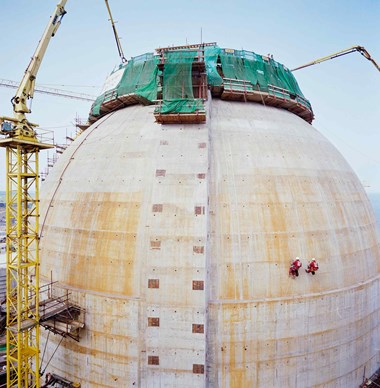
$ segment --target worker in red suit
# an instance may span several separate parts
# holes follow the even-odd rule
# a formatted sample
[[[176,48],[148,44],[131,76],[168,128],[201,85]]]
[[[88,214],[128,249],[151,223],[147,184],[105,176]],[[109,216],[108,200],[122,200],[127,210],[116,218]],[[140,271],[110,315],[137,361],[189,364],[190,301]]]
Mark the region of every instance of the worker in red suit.
[[[296,275],[298,278],[299,274],[299,270],[302,266],[302,264],[299,258],[297,256],[296,260],[293,261],[289,269],[289,275],[293,277],[293,279]]]
[[[309,263],[307,269],[305,271],[308,273],[312,273],[312,275],[315,275],[315,273],[319,268],[319,266],[314,257]]]

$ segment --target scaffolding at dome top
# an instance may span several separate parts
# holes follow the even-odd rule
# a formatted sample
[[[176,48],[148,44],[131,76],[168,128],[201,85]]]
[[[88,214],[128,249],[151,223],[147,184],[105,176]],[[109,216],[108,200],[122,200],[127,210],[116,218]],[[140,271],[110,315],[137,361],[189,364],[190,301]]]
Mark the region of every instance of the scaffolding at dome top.
[[[156,49],[156,54],[148,53],[130,59],[127,64],[122,65],[109,77],[114,77],[113,86],[104,91],[93,104],[90,114],[90,122],[94,122],[103,115],[126,106],[139,103],[145,105],[156,104],[154,113],[157,123],[197,123],[206,121],[206,113],[204,103],[207,98],[207,90],[210,89],[212,96],[226,100],[251,101],[282,108],[291,111],[310,123],[314,118],[310,102],[305,98],[295,78],[290,70],[270,57],[244,50],[224,49],[212,43],[171,47]]]

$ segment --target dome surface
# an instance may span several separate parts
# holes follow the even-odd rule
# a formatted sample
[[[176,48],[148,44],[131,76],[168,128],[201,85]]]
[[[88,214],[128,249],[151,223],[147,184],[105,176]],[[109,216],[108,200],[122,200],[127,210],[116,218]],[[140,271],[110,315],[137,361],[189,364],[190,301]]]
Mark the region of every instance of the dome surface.
[[[337,150],[310,124],[288,111],[252,103],[221,101],[209,97],[206,124],[160,125],[154,122],[152,106],[131,106],[102,117],[80,136],[61,156],[42,188],[41,241],[41,274],[47,280],[58,281],[60,287],[69,289],[75,302],[86,309],[85,325],[80,343],[65,339],[50,364],[56,373],[81,382],[82,387],[169,387],[356,387],[361,383],[364,369],[367,375],[376,370],[379,362],[379,270],[380,256],[374,216],[361,183]],[[298,278],[288,276],[289,265],[298,255],[303,264]],[[303,271],[311,258],[317,258],[320,269],[314,276]],[[52,337],[47,348],[47,357],[53,353],[60,339]]]

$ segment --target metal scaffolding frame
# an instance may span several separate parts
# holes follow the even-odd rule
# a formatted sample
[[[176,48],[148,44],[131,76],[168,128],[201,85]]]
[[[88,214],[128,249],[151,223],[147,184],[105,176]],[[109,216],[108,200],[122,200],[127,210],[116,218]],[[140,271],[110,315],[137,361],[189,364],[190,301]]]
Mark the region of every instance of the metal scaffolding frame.
[[[26,147],[15,142],[15,146],[6,146],[7,183],[6,214],[7,252],[6,258],[7,270],[7,296],[6,300],[7,312],[6,324],[7,345],[7,379],[11,386],[28,386],[32,381],[32,387],[37,387],[39,378],[36,374],[39,369],[39,317],[38,308],[39,302],[38,277],[39,265],[38,242],[38,216],[39,212],[38,195],[38,146]],[[31,190],[32,186],[35,191],[34,196]]]
[[[6,187],[6,243],[7,247],[6,260],[7,281],[6,306],[7,310],[6,325],[7,349],[6,354],[8,387],[39,387],[39,280],[39,174],[39,149],[52,148],[51,144],[42,143],[35,139],[31,140],[23,138],[7,138],[0,141],[0,147],[6,147],[6,164],[7,168]]]

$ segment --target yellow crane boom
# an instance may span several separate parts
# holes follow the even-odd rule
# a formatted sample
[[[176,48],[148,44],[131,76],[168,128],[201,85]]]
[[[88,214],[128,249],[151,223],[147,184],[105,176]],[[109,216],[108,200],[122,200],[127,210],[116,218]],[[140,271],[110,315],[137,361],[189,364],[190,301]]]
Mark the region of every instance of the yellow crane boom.
[[[358,52],[363,55],[366,59],[373,63],[373,65],[378,69],[376,70],[380,71],[380,67],[377,62],[373,59],[366,49],[362,46],[353,46],[351,47],[343,50],[315,60],[295,68],[290,71],[294,71],[293,72],[313,65],[318,64],[322,62],[340,57],[354,52]]]
[[[25,114],[31,112],[27,105],[27,100],[33,98],[35,86],[35,80],[43,58],[51,38],[55,35],[61,23],[62,18],[66,13],[64,7],[66,4],[67,0],[61,0],[57,5],[54,13],[53,13],[33,56],[25,72],[22,80],[12,101],[15,118],[20,121],[25,120]]]
[[[53,13],[12,101],[14,114],[14,118],[6,117],[0,117],[0,134],[5,135],[0,141],[0,146],[6,149],[6,307],[7,311],[6,320],[6,342],[7,350],[6,359],[7,387],[14,388],[40,388],[39,359],[39,165],[38,156],[41,149],[53,148],[53,144],[38,140],[35,129],[37,125],[27,121],[26,114],[31,112],[27,105],[27,100],[33,98],[35,87],[35,80],[40,66],[51,38],[55,35],[66,12],[64,8],[67,0],[60,0]]]

